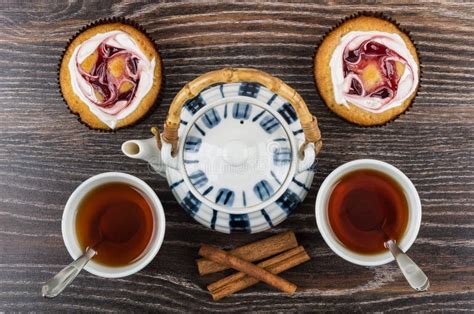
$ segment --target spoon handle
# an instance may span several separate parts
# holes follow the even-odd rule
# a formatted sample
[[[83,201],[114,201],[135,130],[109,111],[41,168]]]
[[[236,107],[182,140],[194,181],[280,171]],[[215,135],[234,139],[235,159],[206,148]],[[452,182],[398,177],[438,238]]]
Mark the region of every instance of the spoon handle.
[[[46,282],[42,287],[42,296],[48,298],[53,298],[60,294],[76,277],[83,268],[90,260],[93,257],[98,253],[93,248],[87,248],[86,252],[81,256],[63,269],[53,277]]]
[[[408,255],[403,252],[393,240],[388,240],[385,244],[391,252],[397,261],[398,265],[406,279],[412,288],[418,291],[426,291],[430,287],[430,283],[428,278],[425,274],[413,261]]]

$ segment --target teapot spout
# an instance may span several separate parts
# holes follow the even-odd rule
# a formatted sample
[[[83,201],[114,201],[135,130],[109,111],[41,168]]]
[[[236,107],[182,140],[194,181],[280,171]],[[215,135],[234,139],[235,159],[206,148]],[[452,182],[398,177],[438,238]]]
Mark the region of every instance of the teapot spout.
[[[166,176],[166,171],[164,163],[162,162],[160,149],[157,146],[155,137],[143,140],[130,140],[123,143],[121,147],[122,152],[128,157],[135,159],[140,159],[147,162],[153,169],[155,171],[164,177]]]

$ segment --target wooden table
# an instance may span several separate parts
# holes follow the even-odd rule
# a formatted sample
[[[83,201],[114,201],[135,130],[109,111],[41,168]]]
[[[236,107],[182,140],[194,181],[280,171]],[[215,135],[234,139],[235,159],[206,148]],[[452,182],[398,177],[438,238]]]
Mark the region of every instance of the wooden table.
[[[15,2],[0,6],[0,310],[41,311],[120,311],[124,310],[199,311],[304,311],[323,310],[352,311],[474,311],[474,213],[473,208],[474,168],[474,4],[417,4],[352,5],[348,3],[294,4],[283,3],[249,4],[228,3],[218,4],[141,4],[129,2],[57,2],[39,1],[24,5]],[[150,171],[146,164],[130,160],[120,153],[120,144],[127,139],[148,137],[150,126],[162,124],[173,96],[188,81],[205,72],[226,66],[256,67],[279,77],[299,91],[319,120],[325,142],[313,185],[305,201],[288,220],[269,232],[253,235],[227,235],[210,231],[187,216],[174,199],[165,180]],[[336,256],[327,246],[317,230],[314,215],[315,196],[322,181],[335,167],[350,160],[369,157],[386,161],[398,167],[412,179],[419,192],[423,206],[423,220],[419,236],[409,253],[431,278],[432,288],[427,293],[415,293],[409,287],[394,263],[374,268],[355,266]],[[382,11],[410,30],[421,54],[423,73],[421,89],[411,110],[389,125],[379,128],[360,128],[339,119],[326,108],[315,89],[312,74],[312,59],[315,47],[324,35],[338,20],[361,10]],[[158,255],[148,267],[134,276],[114,280],[98,278],[85,272],[58,298],[49,301],[40,296],[41,284],[71,260],[61,239],[61,217],[63,208],[71,192],[88,177],[107,171],[122,171],[141,177],[155,189],[165,208],[167,225],[165,241]],[[133,127],[109,134],[92,131],[77,122],[60,97],[56,80],[59,57],[68,39],[80,28],[93,20],[112,16],[133,18],[148,30],[158,45],[164,62],[166,83],[161,102],[146,119]],[[299,292],[291,298],[262,284],[214,303],[204,287],[221,276],[198,277],[195,264],[199,243],[208,242],[227,248],[250,242],[284,230],[296,230],[298,238],[314,259],[282,275],[299,286]]]

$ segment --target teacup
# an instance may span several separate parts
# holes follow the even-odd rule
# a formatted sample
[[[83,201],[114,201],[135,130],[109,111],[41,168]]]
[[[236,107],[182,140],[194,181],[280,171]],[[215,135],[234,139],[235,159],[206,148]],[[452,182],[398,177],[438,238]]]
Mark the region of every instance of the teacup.
[[[342,177],[351,172],[364,169],[381,172],[393,179],[402,189],[406,198],[408,210],[408,219],[405,231],[397,244],[405,252],[409,249],[414,242],[418,234],[420,228],[422,215],[420,198],[415,187],[408,177],[395,167],[387,163],[381,161],[370,159],[359,159],[343,164],[330,173],[321,186],[318,192],[315,209],[315,214],[318,228],[323,238],[330,248],[339,256],[352,263],[364,266],[376,266],[386,264],[394,260],[392,254],[387,250],[377,254],[362,254],[349,249],[338,239],[331,227],[328,216],[328,202],[334,187]]]
[[[117,278],[131,275],[139,271],[151,262],[158,252],[163,242],[165,231],[165,217],[162,205],[160,201],[155,193],[148,184],[134,176],[128,174],[117,172],[107,172],[91,177],[79,185],[69,198],[64,209],[62,220],[62,234],[65,245],[72,258],[76,259],[84,253],[80,246],[76,232],[76,214],[80,203],[87,193],[99,186],[109,183],[125,183],[139,190],[146,196],[152,210],[154,221],[154,230],[148,245],[140,258],[132,263],[124,266],[114,267],[103,265],[96,262],[93,259],[83,268],[93,274],[101,277],[112,278]]]

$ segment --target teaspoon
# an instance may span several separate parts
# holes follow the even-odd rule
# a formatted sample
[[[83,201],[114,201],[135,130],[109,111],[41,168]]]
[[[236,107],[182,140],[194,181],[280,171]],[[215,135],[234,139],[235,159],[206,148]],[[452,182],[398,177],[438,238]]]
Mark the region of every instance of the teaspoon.
[[[430,286],[430,282],[428,278],[425,274],[407,254],[402,251],[396,243],[393,240],[389,240],[384,243],[384,247],[388,248],[396,260],[399,267],[410,286],[417,291],[427,291]]]
[[[60,294],[77,276],[85,266],[93,257],[97,255],[97,248],[105,241],[110,243],[121,244],[130,240],[138,231],[138,227],[134,229],[127,228],[128,221],[120,221],[118,222],[113,219],[117,215],[117,211],[121,208],[114,207],[110,207],[100,216],[99,227],[99,240],[92,246],[87,248],[84,254],[63,269],[43,285],[42,290],[42,296],[48,298],[53,298]],[[123,232],[117,232],[117,230],[121,230]]]
[[[42,287],[42,296],[48,298],[53,298],[60,294],[77,276],[84,267],[97,253],[94,249],[88,247],[82,256],[81,256],[63,269],[53,277],[46,282]]]
[[[403,275],[411,287],[417,291],[424,291],[428,290],[430,286],[430,282],[428,278],[425,274],[408,255],[401,250],[394,240],[390,239],[390,238],[383,228],[386,222],[386,217],[382,211],[375,211],[363,220],[355,220],[351,222],[357,229],[368,232],[378,230],[382,232],[385,236],[386,241],[384,242],[384,246],[388,249],[394,257]],[[370,222],[366,220],[370,218]]]

